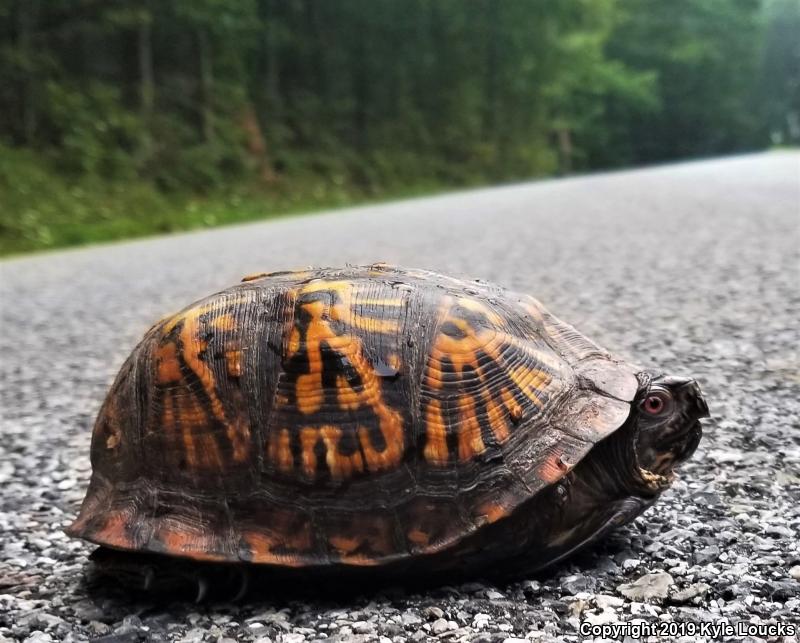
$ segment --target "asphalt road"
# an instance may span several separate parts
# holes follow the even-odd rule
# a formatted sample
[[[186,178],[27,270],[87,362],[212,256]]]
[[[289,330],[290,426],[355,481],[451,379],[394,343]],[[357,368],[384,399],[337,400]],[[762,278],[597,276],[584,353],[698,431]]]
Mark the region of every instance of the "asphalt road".
[[[2,425],[0,429],[0,640],[215,641],[227,639],[294,642],[309,640],[579,640],[580,622],[597,624],[636,619],[677,627],[702,623],[798,624],[800,611],[800,361],[800,153],[782,152],[511,186],[58,253],[0,262]],[[374,262],[378,260],[482,278],[533,294],[557,314],[606,347],[635,361],[699,379],[712,411],[702,444],[680,479],[653,509],[594,549],[532,580],[499,586],[475,583],[413,593],[398,588],[351,598],[250,598],[243,603],[200,605],[130,597],[121,592],[93,589],[82,580],[91,545],[67,538],[61,531],[75,513],[89,477],[88,449],[92,422],[113,375],[149,323],[201,296],[237,282],[244,274],[303,266]]]

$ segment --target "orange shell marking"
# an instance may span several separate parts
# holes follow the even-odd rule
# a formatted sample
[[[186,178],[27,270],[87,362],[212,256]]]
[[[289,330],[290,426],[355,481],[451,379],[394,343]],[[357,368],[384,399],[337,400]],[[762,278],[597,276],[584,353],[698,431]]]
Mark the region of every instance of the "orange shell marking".
[[[220,438],[214,435],[213,424],[223,427],[224,437],[229,443],[234,462],[243,462],[250,454],[250,430],[246,417],[236,413],[227,414],[219,394],[219,376],[207,362],[210,338],[220,336],[226,344],[224,376],[238,378],[241,372],[242,351],[233,339],[237,329],[235,311],[248,300],[248,293],[238,293],[234,296],[213,299],[210,303],[194,307],[165,320],[155,330],[158,340],[154,353],[156,386],[161,399],[159,417],[155,419],[155,425],[165,436],[169,453],[182,453],[189,468],[221,470],[226,466],[221,451]]]
[[[283,359],[283,369],[276,388],[274,417],[267,448],[267,458],[285,473],[296,469],[306,481],[315,479],[322,463],[334,480],[343,480],[363,471],[380,471],[396,467],[401,461],[405,448],[404,421],[401,413],[386,402],[382,382],[370,358],[366,355],[361,335],[385,334],[394,337],[402,330],[400,321],[367,316],[358,312],[368,306],[400,306],[404,300],[360,298],[357,283],[313,281],[295,291],[295,311]],[[293,438],[299,447],[300,459],[296,463],[292,449]],[[351,445],[349,449],[341,449],[344,439]],[[282,438],[274,439],[279,429]],[[377,444],[375,431],[380,432]]]
[[[557,360],[552,354],[512,334],[500,314],[485,303],[466,297],[446,297],[439,311],[435,335],[426,364],[422,394],[426,433],[424,456],[432,465],[446,465],[454,459],[464,462],[483,454],[488,448],[505,443],[527,409],[541,409],[547,396],[545,392],[553,380],[549,369],[555,367]]]

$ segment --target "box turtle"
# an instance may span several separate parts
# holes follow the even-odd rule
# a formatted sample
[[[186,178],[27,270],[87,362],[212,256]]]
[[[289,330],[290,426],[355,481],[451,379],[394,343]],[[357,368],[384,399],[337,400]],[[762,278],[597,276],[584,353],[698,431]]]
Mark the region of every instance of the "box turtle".
[[[316,575],[359,569],[386,575],[432,575],[440,572],[525,574],[552,564],[641,514],[673,480],[675,467],[692,454],[701,438],[700,420],[709,411],[694,380],[657,374],[616,358],[549,313],[536,299],[481,282],[467,282],[436,273],[377,265],[263,274],[199,301],[153,326],[123,365],[98,415],[91,442],[92,478],[79,515],[67,532],[114,550],[155,553],[199,561],[252,564]]]

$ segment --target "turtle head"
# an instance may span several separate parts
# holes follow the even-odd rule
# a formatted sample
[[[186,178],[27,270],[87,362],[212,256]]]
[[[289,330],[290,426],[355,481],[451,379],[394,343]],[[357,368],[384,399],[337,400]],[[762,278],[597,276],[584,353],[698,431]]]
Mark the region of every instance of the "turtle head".
[[[708,408],[697,383],[692,379],[672,377],[656,377],[644,372],[638,374],[638,389],[632,402],[627,420],[616,430],[595,445],[570,473],[539,496],[530,513],[532,542],[528,544],[527,554],[534,567],[544,567],[562,559],[619,526],[630,522],[650,505],[673,482],[673,469],[689,458],[697,447],[702,434],[700,419],[709,416]]]
[[[668,477],[675,467],[689,458],[698,446],[702,433],[700,418],[709,417],[709,410],[696,381],[692,379],[666,376],[649,379],[641,385],[634,403],[634,413],[638,429],[635,449],[640,467],[648,472]]]

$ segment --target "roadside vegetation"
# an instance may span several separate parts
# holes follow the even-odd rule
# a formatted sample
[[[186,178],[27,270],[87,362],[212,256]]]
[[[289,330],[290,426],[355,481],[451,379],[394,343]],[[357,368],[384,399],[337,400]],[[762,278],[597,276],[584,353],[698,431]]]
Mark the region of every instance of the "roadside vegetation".
[[[787,0],[563,0],[556,3],[531,0],[181,0],[0,0],[0,254],[19,252],[207,226],[451,188],[753,150],[800,143],[800,47],[800,2]]]

